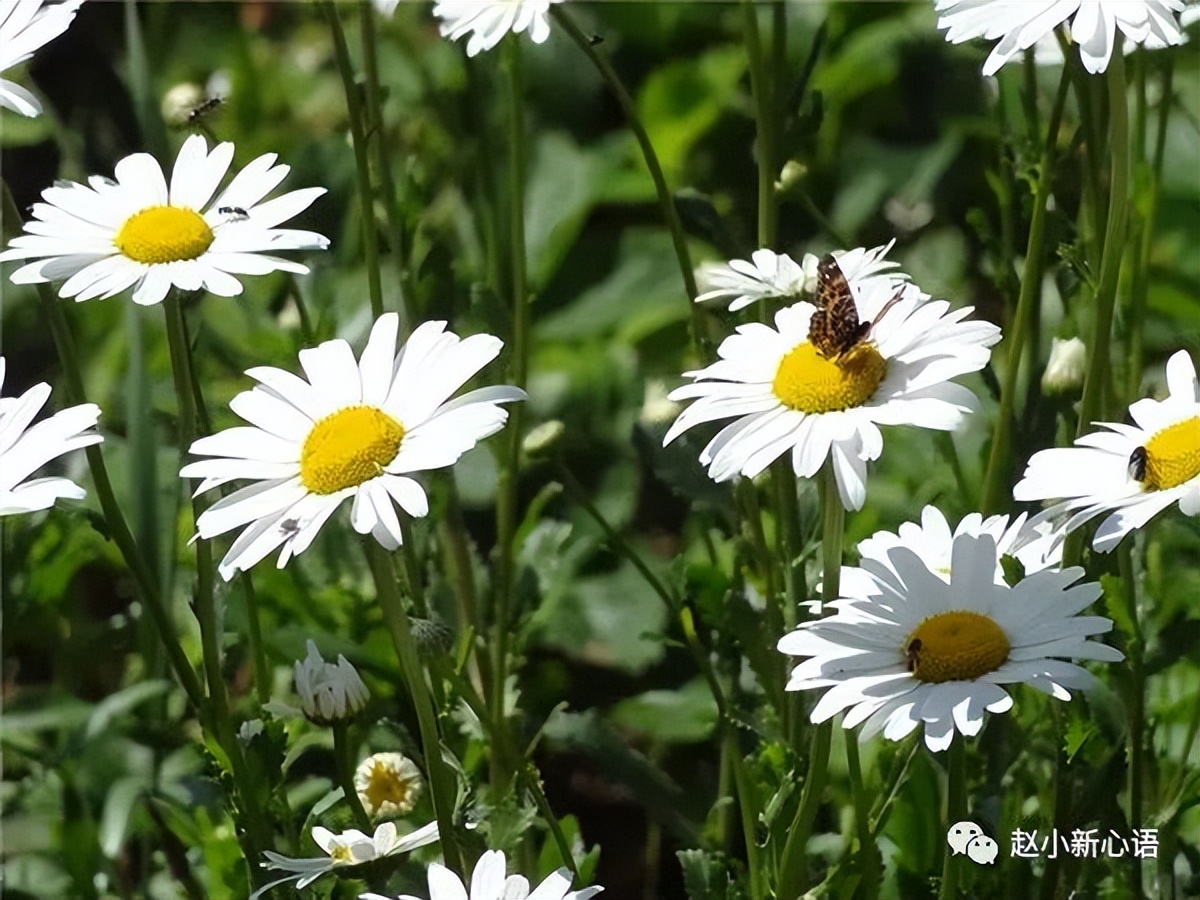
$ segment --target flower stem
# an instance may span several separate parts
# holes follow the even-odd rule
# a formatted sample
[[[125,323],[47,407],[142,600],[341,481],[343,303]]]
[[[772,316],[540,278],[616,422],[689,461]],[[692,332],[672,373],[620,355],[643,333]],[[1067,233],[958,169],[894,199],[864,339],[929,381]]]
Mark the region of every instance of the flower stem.
[[[457,789],[453,772],[443,760],[437,718],[417,648],[412,635],[408,615],[404,608],[389,555],[376,541],[368,536],[363,542],[384,620],[388,628],[417,716],[425,764],[443,852],[447,866],[461,876],[465,873],[461,851],[453,826],[453,813]]]
[[[862,775],[857,735],[848,731],[844,733],[848,768],[859,848],[858,855],[860,863],[859,875],[861,880],[855,894],[856,900],[873,900],[878,894],[880,857],[871,826],[871,820],[867,795]]]
[[[826,779],[832,734],[832,722],[826,721],[817,726],[812,735],[806,775],[800,801],[779,862],[779,897],[794,897],[800,894],[808,878],[806,850]],[[831,462],[827,462],[821,471],[819,484],[822,508],[822,600],[826,603],[838,599],[845,511],[839,495]]]
[[[1067,67],[1064,67],[1050,116],[1034,198],[1032,215],[1017,307],[1013,318],[999,408],[985,477],[981,506],[984,516],[994,514],[1004,505],[1003,498],[1009,494],[1011,439],[1018,379],[1031,310],[1041,285],[1043,267],[1045,228],[1057,150],[1057,138],[1069,85]]]
[[[775,123],[772,80],[769,75],[767,63],[764,58],[756,3],[752,0],[742,0],[743,24],[743,38],[748,58],[757,132],[756,155],[758,180],[758,242],[761,247],[769,247],[774,242],[777,220],[777,208],[775,190],[776,167],[775,154]]]
[[[349,723],[345,721],[334,721],[332,725],[336,776],[359,829],[368,834],[372,832],[372,822],[363,806],[354,783],[354,775],[355,765],[349,740]]]
[[[965,819],[967,811],[966,790],[966,752],[964,739],[958,738],[952,740],[948,753],[948,779],[946,813],[946,828]],[[939,900],[953,900],[957,896],[960,877],[960,860],[951,847],[946,845]]]
[[[668,228],[687,297],[693,346],[700,347],[707,343],[707,336],[700,310],[694,302],[698,292],[686,239],[678,213],[659,160],[648,135],[636,111],[634,102],[611,65],[581,30],[562,3],[550,7],[550,13],[590,60],[616,98],[636,139],[654,184],[658,200]]]
[[[1126,540],[1117,549],[1121,593],[1130,626],[1130,632],[1127,636],[1126,650],[1131,672],[1131,689],[1130,720],[1128,730],[1129,828],[1135,832],[1142,828],[1143,820],[1143,803],[1145,728],[1145,687],[1144,638],[1139,621],[1137,597],[1137,582],[1132,556],[1131,541]],[[1144,896],[1141,857],[1130,853],[1130,890],[1134,900],[1141,900]]]
[[[1118,36],[1106,74],[1109,97],[1109,115],[1110,133],[1109,150],[1111,173],[1108,213],[1098,287],[1095,296],[1094,326],[1090,346],[1089,364],[1079,408],[1079,436],[1089,428],[1100,412],[1105,383],[1111,374],[1110,343],[1114,308],[1126,230],[1129,193],[1130,167],[1128,116],[1123,53]]]
[[[525,240],[525,139],[524,98],[520,41],[505,41],[505,66],[508,86],[509,198],[510,301],[512,309],[512,342],[509,369],[511,383],[523,389],[527,381],[529,354],[529,301],[527,279],[527,250]],[[497,560],[492,645],[492,675],[490,703],[497,728],[506,728],[505,705],[510,621],[515,583],[515,540],[518,512],[524,404],[517,404],[512,408],[506,430],[508,444],[498,488],[497,513]],[[503,792],[514,773],[502,766],[494,754],[491,759],[491,778],[493,789]]]
[[[354,153],[362,229],[364,257],[372,315],[377,320],[383,313],[382,291],[374,214],[374,203],[369,164],[367,140],[359,88],[349,53],[346,37],[333,0],[321,0],[321,5],[330,24],[336,61],[346,97],[349,123]]]
[[[158,584],[149,569],[122,513],[99,444],[84,448],[98,499],[112,538],[133,575],[139,595],[156,627],[173,670],[194,708],[203,716],[205,705],[204,689],[181,645],[170,613],[158,589]],[[88,403],[75,344],[59,301],[47,285],[37,285],[38,294],[63,366],[69,400],[73,403]],[[11,197],[5,187],[5,213],[9,212]]]
[[[747,858],[750,897],[766,897],[763,885],[764,874],[756,834],[758,814],[754,801],[755,787],[746,770],[743,754],[738,744],[736,727],[725,721],[722,725],[724,750],[731,766],[738,799]]]

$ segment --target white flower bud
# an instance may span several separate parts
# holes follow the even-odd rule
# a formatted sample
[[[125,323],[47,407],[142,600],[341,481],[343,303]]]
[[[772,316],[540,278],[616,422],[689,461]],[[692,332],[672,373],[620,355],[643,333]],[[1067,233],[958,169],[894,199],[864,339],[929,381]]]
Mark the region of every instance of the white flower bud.
[[[1048,363],[1042,377],[1041,386],[1044,394],[1052,396],[1073,395],[1081,393],[1086,372],[1087,354],[1086,346],[1078,337],[1065,340],[1053,339]]]
[[[307,640],[307,658],[295,665],[294,672],[295,687],[305,716],[315,724],[326,725],[351,718],[363,709],[369,697],[369,692],[354,667],[340,653],[336,664],[326,662],[321,656],[313,640]]]
[[[184,82],[175,85],[168,90],[162,98],[160,109],[164,120],[170,125],[180,127],[187,124],[190,115],[194,109],[204,103],[206,96],[202,87],[194,83]]]

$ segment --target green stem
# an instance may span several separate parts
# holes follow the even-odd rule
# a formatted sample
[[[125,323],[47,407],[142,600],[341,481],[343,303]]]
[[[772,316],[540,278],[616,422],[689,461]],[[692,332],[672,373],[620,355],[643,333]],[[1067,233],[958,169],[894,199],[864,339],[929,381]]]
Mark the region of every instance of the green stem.
[[[374,204],[368,156],[367,139],[359,88],[349,53],[346,37],[336,10],[336,4],[330,0],[321,0],[321,5],[330,24],[336,61],[346,97],[349,123],[352,139],[364,245],[364,257],[372,315],[376,320],[384,313],[374,213]]]
[[[849,777],[855,814],[855,823],[859,845],[858,852],[861,880],[855,895],[857,900],[872,900],[877,896],[879,884],[879,866],[881,861],[872,830],[867,795],[861,770],[857,734],[848,731],[844,733]]]
[[[248,572],[244,572],[240,578],[245,594],[248,633],[255,672],[256,698],[260,705],[270,702],[271,688],[271,671],[269,667],[261,631],[260,616],[257,594]]]
[[[527,252],[525,240],[525,140],[524,99],[520,41],[505,41],[505,63],[508,90],[509,198],[510,303],[512,308],[512,341],[509,372],[512,383],[523,389],[527,380],[529,357],[529,301],[527,281]],[[492,645],[493,671],[490,700],[497,727],[505,727],[505,686],[507,682],[510,622],[515,581],[515,540],[518,516],[519,488],[524,415],[524,404],[517,404],[511,409],[506,431],[508,444],[498,490],[497,513],[497,564]],[[514,773],[505,770],[493,754],[491,762],[492,787],[501,792]]]
[[[577,886],[582,886],[583,879],[575,860],[568,840],[544,793],[536,768],[531,763],[522,773],[521,780],[522,784],[532,797],[549,829],[565,865],[569,868],[577,882]]]
[[[364,0],[360,4],[361,39],[365,74],[366,128],[369,144],[375,149],[375,166],[386,214],[391,250],[394,256],[401,295],[399,307],[401,339],[406,338],[411,332],[417,319],[415,305],[416,297],[409,266],[405,228],[400,214],[388,151],[385,141],[381,86],[379,72],[375,24],[377,12],[370,0]]]
[[[336,774],[338,782],[350,807],[358,828],[368,834],[372,834],[372,822],[361,802],[354,781],[355,764],[349,739],[349,723],[345,721],[335,721],[332,726]]]
[[[759,247],[769,248],[774,241],[776,226],[775,180],[776,176],[775,153],[775,120],[772,84],[764,59],[756,3],[752,0],[742,0],[743,24],[743,39],[747,52],[757,131],[756,153],[758,184],[757,230]]]
[[[1079,410],[1079,435],[1090,428],[1100,412],[1104,386],[1111,370],[1110,343],[1114,308],[1126,230],[1129,193],[1130,167],[1127,100],[1123,52],[1118,38],[1106,74],[1109,98],[1111,180],[1107,221],[1098,287],[1096,291],[1094,328],[1090,345],[1089,363]]]
[[[204,689],[181,645],[171,615],[158,590],[158,585],[145,561],[122,513],[99,444],[84,448],[98,499],[112,538],[133,575],[139,596],[149,613],[162,641],[172,668],[194,708],[203,716],[205,707]],[[47,285],[37,285],[37,291],[63,366],[69,400],[73,403],[88,403],[74,340],[59,301]],[[19,222],[6,186],[4,190],[5,217]]]
[[[1143,825],[1143,804],[1145,728],[1145,690],[1144,639],[1140,625],[1137,598],[1137,581],[1133,563],[1131,541],[1126,540],[1117,550],[1121,592],[1131,630],[1127,637],[1126,650],[1131,672],[1131,690],[1130,719],[1128,731],[1129,826],[1132,831],[1138,831]],[[1141,900],[1144,896],[1141,859],[1137,854],[1130,854],[1129,876],[1131,893],[1134,900]]]
[[[1143,327],[1149,287],[1149,269],[1154,240],[1154,230],[1159,206],[1167,129],[1172,102],[1174,66],[1168,68],[1164,75],[1153,157],[1151,165],[1149,194],[1137,252],[1137,262],[1130,306],[1130,329],[1128,355],[1127,399],[1135,399],[1140,389],[1144,362],[1143,339]]]
[[[779,896],[794,897],[800,894],[808,879],[806,849],[824,787],[827,772],[832,733],[832,723],[826,720],[814,730],[811,741],[807,771],[799,804],[779,864]],[[822,599],[826,604],[839,597],[841,562],[845,511],[839,495],[831,462],[822,468],[819,484],[822,508]]]
[[[165,162],[168,151],[167,134],[159,111],[147,57],[145,41],[137,4],[134,0],[127,0],[124,4],[124,20],[125,42],[127,49],[131,91],[135,113],[141,133],[142,147],[147,150],[161,162]]]
[[[951,743],[948,753],[948,779],[946,813],[946,825],[947,829],[955,823],[962,821],[966,818],[967,811],[966,788],[966,756],[965,739],[955,738]],[[954,900],[957,896],[961,872],[960,859],[961,854],[956,854],[949,845],[946,845],[939,900]]]
[[[374,539],[366,537],[363,543],[377,592],[377,597],[416,712],[427,773],[444,858],[448,867],[461,876],[465,873],[462,854],[453,825],[454,804],[457,791],[454,774],[443,758],[436,714],[417,647],[411,633],[409,618],[403,606],[390,556]]]
[[[1003,499],[1009,492],[1011,438],[1020,367],[1031,311],[1041,283],[1044,260],[1045,228],[1057,150],[1057,139],[1069,83],[1065,66],[1049,121],[1034,198],[1032,215],[1017,308],[1013,318],[999,408],[984,483],[981,505],[984,516],[993,514],[1004,505]]]
[[[678,213],[659,160],[648,135],[636,111],[634,102],[615,71],[605,57],[598,53],[590,40],[580,29],[566,9],[566,3],[551,6],[551,14],[591,61],[616,98],[636,139],[654,184],[658,200],[671,236],[674,251],[687,296],[692,340],[695,347],[708,343],[701,312],[694,302],[698,292],[686,239]]]
[[[1065,748],[1066,730],[1062,714],[1057,706],[1052,706],[1053,728],[1053,740],[1056,753],[1053,780],[1052,833],[1061,833],[1066,831],[1071,798],[1070,793],[1070,776]],[[1039,900],[1053,900],[1057,895],[1057,886],[1062,853],[1047,857],[1039,892]],[[1064,550],[1063,569],[1072,564],[1068,559],[1069,548]]]
[[[755,801],[755,785],[748,775],[741,750],[738,745],[736,727],[726,721],[723,725],[723,740],[728,759],[732,768],[737,793],[747,857],[747,869],[749,877],[750,897],[766,897],[763,885],[764,872],[762,867],[760,850],[756,837],[756,828],[758,816]]]

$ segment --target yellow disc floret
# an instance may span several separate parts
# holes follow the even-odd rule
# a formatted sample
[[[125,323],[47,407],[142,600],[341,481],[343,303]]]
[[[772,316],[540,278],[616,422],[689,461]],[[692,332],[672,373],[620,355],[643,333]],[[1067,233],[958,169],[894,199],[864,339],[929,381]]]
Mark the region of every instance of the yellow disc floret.
[[[860,406],[874,394],[886,374],[887,363],[872,343],[860,343],[838,359],[825,359],[809,341],[793,348],[781,361],[772,383],[772,390],[781,403],[791,409],[811,414],[839,411]]]
[[[974,680],[999,668],[1008,658],[1010,646],[1007,636],[997,623],[989,617],[972,611],[950,611],[932,616],[922,621],[908,637],[902,651],[909,669],[917,679],[929,683]]]
[[[114,240],[117,249],[126,257],[145,264],[161,264],[198,258],[208,250],[214,239],[213,231],[198,213],[189,208],[170,206],[156,206],[141,210],[125,221]]]
[[[1174,424],[1156,433],[1145,445],[1146,461],[1144,485],[1149,490],[1163,490],[1173,488],[1185,483],[1200,475],[1200,417],[1194,417]]]
[[[380,475],[385,467],[396,457],[405,434],[403,426],[385,412],[373,406],[359,405],[344,408],[326,417],[315,424],[305,440],[301,454],[301,480],[305,488],[312,493],[326,495],[359,485]]]

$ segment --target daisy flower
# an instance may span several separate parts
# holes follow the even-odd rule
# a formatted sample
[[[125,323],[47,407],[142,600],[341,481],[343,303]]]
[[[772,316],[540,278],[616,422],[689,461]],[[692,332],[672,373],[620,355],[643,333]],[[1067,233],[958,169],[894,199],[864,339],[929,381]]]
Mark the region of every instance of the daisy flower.
[[[352,718],[365,707],[370,695],[368,690],[353,665],[339,653],[336,664],[325,661],[313,640],[306,641],[307,653],[306,659],[294,665],[294,682],[304,715],[314,724],[326,725]]]
[[[422,775],[414,763],[402,754],[394,752],[372,754],[358,766],[354,774],[355,789],[366,812],[373,817],[388,818],[405,815],[413,810],[423,789]]]
[[[534,42],[540,44],[546,41],[550,33],[547,17],[551,5],[562,0],[437,0],[432,12],[439,20],[439,30],[442,35],[456,41],[468,34],[467,54],[472,57],[496,46],[506,34],[527,32]]]
[[[1069,689],[1088,689],[1095,677],[1071,660],[1121,661],[1120,651],[1087,638],[1111,630],[1112,622],[1105,617],[1076,615],[1102,595],[1099,584],[1074,584],[1083,574],[1082,568],[1047,569],[1029,574],[1012,588],[996,577],[1000,553],[992,533],[971,533],[969,528],[952,538],[949,577],[935,570],[912,547],[863,544],[860,572],[842,584],[841,598],[829,604],[837,613],[804,624],[778,641],[780,652],[806,658],[792,671],[787,690],[827,689],[814,708],[810,719],[818,724],[845,710],[844,728],[864,725],[860,740],[881,733],[890,740],[901,740],[921,725],[928,748],[938,752],[949,747],[955,731],[973,737],[983,728],[984,712],[1008,712],[1014,701],[1004,686],[1023,682],[1059,699],[1071,699]]]
[[[304,274],[308,267],[273,255],[282,250],[326,249],[329,239],[313,232],[276,227],[306,209],[326,189],[310,188],[293,191],[260,203],[287,175],[290,167],[275,164],[276,153],[261,155],[241,170],[218,195],[217,190],[233,161],[234,144],[223,142],[209,152],[204,136],[193,135],[185,141],[175,162],[169,186],[157,161],[147,153],[136,153],[121,160],[115,167],[116,181],[93,175],[86,185],[64,182],[45,190],[23,235],[14,238],[0,260],[35,260],[12,273],[13,283],[41,283],[66,279],[58,295],[83,300],[112,297],[133,286],[133,302],[144,305],[158,304],[173,286],[185,291],[205,290],[220,296],[237,296],[243,289],[236,275],[260,275],[279,270]]]
[[[32,473],[50,461],[72,450],[100,443],[104,439],[90,429],[96,425],[101,409],[91,402],[63,410],[30,427],[31,422],[48,400],[52,390],[47,383],[39,383],[15,398],[0,397],[0,516],[36,511],[51,507],[57,498],[84,499],[86,491],[67,478],[51,476],[26,480]],[[0,355],[0,390],[3,386],[6,370],[6,360]]]
[[[811,255],[805,257],[805,264],[812,263],[806,270],[785,254],[777,254],[767,248],[753,252],[750,260],[733,260],[726,263],[709,263],[701,265],[696,271],[697,282],[702,292],[694,300],[699,303],[714,300],[729,300],[729,311],[735,312],[760,300],[783,297],[797,297],[812,290],[816,279],[816,257]]]
[[[873,321],[886,306],[896,301],[870,331],[870,339],[855,346],[842,360],[822,356],[809,340],[809,324],[817,307],[805,300],[777,312],[773,327],[759,323],[744,324],[717,349],[720,360],[705,369],[684,373],[695,381],[670,393],[670,400],[696,400],[680,414],[665,436],[664,446],[699,423],[734,418],[707,444],[700,457],[711,478],[721,483],[738,475],[754,477],[789,450],[795,475],[811,479],[830,457],[844,507],[860,510],[865,499],[866,463],[881,456],[883,441],[878,425],[908,425],[952,431],[976,404],[974,394],[949,379],[983,368],[1000,333],[997,327],[987,322],[963,321],[972,308],[951,311],[947,301],[932,301],[914,285],[895,276],[857,277],[846,273],[860,321]],[[884,248],[841,254],[851,271],[877,269]]]
[[[419,325],[397,355],[398,316],[392,312],[378,318],[358,362],[348,342],[337,338],[298,354],[307,381],[285,370],[262,366],[246,371],[260,385],[235,397],[229,407],[250,424],[197,440],[190,449],[194,455],[211,458],[184,466],[181,477],[203,479],[197,494],[239,478],[255,482],[214,503],[197,521],[199,537],[208,539],[245,525],[218,568],[225,580],[259,562],[282,544],[278,567],[305,550],[334,510],[352,498],[351,521],[358,534],[370,534],[388,549],[398,548],[402,539],[394,502],[410,517],[424,517],[429,510],[426,494],[410,473],[450,466],[477,442],[499,431],[508,417],[500,404],[525,399],[524,390],[508,386],[484,387],[450,399],[457,390],[497,356],[503,342],[487,333],[459,339],[440,320]]]
[[[1072,41],[1078,45],[1085,69],[1094,74],[1107,68],[1115,43],[1117,29],[1132,43],[1158,47],[1182,43],[1183,37],[1176,14],[1184,9],[1184,0],[936,0],[935,9],[939,13],[938,28],[946,29],[946,39],[955,44],[978,38],[999,41],[984,64],[983,75],[993,75],[1003,65],[1053,32],[1056,27],[1070,21],[1069,32]]]
[[[313,840],[327,855],[313,858],[291,858],[272,851],[264,851],[267,862],[260,863],[263,868],[290,872],[285,877],[266,884],[250,895],[249,900],[256,900],[269,889],[295,880],[297,889],[302,889],[333,869],[357,865],[389,856],[406,853],[439,840],[437,824],[431,823],[404,836],[398,836],[395,823],[387,822],[378,826],[372,836],[355,829],[336,834],[321,826],[314,827],[311,832]]]
[[[48,4],[41,0],[8,0],[0,5],[0,73],[30,58],[35,51],[63,33],[72,22],[83,0],[69,0],[56,4]],[[28,117],[38,116],[42,110],[40,103],[30,92],[13,82],[0,78],[0,105]]]
[[[1098,528],[1093,545],[1097,551],[1110,552],[1124,537],[1176,502],[1185,515],[1200,515],[1200,389],[1193,363],[1186,351],[1178,351],[1165,366],[1169,396],[1161,402],[1148,397],[1131,404],[1128,413],[1134,424],[1096,423],[1108,430],[1090,433],[1077,439],[1073,447],[1042,450],[1031,458],[1021,481],[1014,487],[1014,498],[1022,502],[1066,498],[1041,512],[1033,522],[1065,522],[1059,532],[1059,539],[1103,513],[1111,513]]]
[[[479,859],[472,875],[469,891],[454,873],[440,864],[432,864],[428,871],[428,883],[431,900],[588,900],[603,891],[602,887],[591,887],[572,892],[570,872],[564,867],[553,873],[531,892],[529,881],[521,875],[506,876],[506,857],[501,851],[486,851]],[[380,894],[369,893],[360,895],[360,900],[394,900]],[[412,895],[401,895],[396,900],[422,900]]]

